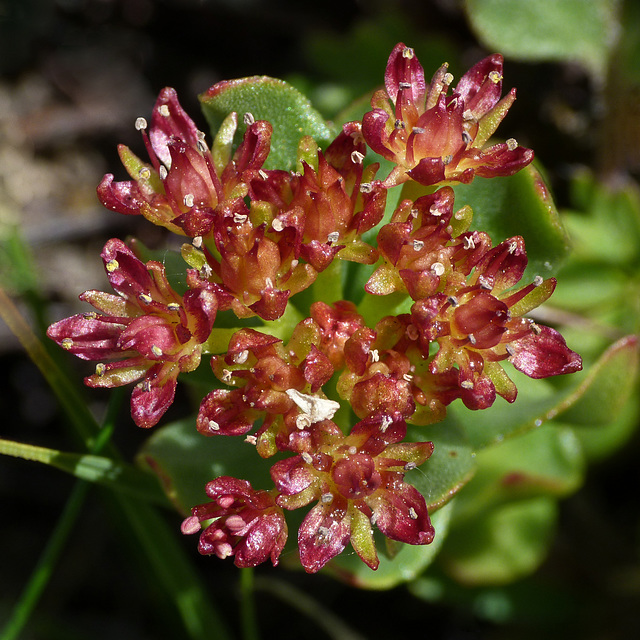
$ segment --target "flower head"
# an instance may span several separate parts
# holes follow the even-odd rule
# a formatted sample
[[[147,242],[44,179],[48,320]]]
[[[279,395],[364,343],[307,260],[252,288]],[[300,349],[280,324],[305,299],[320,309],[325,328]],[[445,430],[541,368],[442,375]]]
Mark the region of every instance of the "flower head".
[[[514,140],[483,148],[515,100],[515,89],[501,99],[503,57],[496,53],[480,61],[465,74],[449,96],[448,90],[453,78],[444,64],[435,74],[430,84],[426,83],[423,69],[411,48],[400,42],[391,53],[385,75],[385,90],[376,91],[371,102],[373,109],[363,117],[363,135],[371,148],[397,165],[385,180],[385,186],[392,186],[411,179],[423,185],[430,185],[448,181],[469,183],[475,175],[486,177],[512,175],[533,160],[533,151],[518,146]]]
[[[212,501],[192,508],[192,515],[182,522],[182,532],[186,534],[198,533],[201,529],[201,523],[213,520],[200,534],[199,545],[199,552],[204,555],[214,554],[223,559],[233,555],[236,566],[244,568],[256,566],[270,558],[275,567],[287,539],[288,531],[282,510],[276,503],[271,493],[253,489],[249,482],[226,476],[222,476],[206,484],[206,492]]]
[[[115,387],[143,379],[133,390],[131,401],[132,417],[139,427],[153,427],[172,403],[179,373],[194,370],[200,363],[202,345],[209,336],[217,313],[217,298],[212,286],[198,278],[196,271],[187,272],[188,290],[182,297],[168,284],[163,265],[154,261],[142,263],[122,241],[113,239],[106,243],[102,255],[108,278],[117,295],[92,290],[84,292],[79,298],[95,307],[98,311],[79,314],[55,323],[48,328],[47,335],[64,348],[82,359],[99,361],[95,374],[86,378],[85,383],[92,387]]]

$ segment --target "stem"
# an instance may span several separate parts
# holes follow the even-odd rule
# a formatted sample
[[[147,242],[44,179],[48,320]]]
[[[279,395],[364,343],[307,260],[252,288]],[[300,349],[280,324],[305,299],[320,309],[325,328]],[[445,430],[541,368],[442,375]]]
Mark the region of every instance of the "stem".
[[[259,640],[259,632],[255,607],[254,572],[253,568],[245,568],[240,571],[241,605],[241,618],[242,636],[243,640]]]

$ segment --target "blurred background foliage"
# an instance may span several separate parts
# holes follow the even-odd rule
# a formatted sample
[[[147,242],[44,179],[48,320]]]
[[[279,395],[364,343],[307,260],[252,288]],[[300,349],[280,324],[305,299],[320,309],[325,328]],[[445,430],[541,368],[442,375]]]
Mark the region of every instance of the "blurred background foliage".
[[[415,48],[427,75],[446,60],[456,78],[483,55],[500,50],[505,56],[505,87],[517,86],[518,98],[503,126],[503,133],[534,149],[574,248],[558,274],[559,287],[540,319],[560,327],[569,344],[591,364],[610,348],[591,376],[589,392],[557,419],[522,437],[478,451],[481,470],[457,499],[454,524],[437,563],[412,582],[385,591],[356,589],[326,575],[308,576],[263,566],[255,574],[257,618],[263,638],[325,638],[378,638],[405,635],[417,627],[435,638],[581,637],[590,639],[635,637],[640,631],[636,605],[640,597],[638,435],[637,345],[624,337],[640,333],[640,118],[640,8],[634,0],[372,0],[311,3],[275,0],[0,0],[0,280],[38,333],[52,320],[79,311],[78,292],[105,285],[98,254],[106,237],[136,235],[152,248],[164,246],[164,234],[143,223],[99,209],[94,188],[107,170],[123,178],[115,146],[121,142],[142,150],[134,119],[148,113],[161,87],[175,86],[185,108],[203,129],[197,95],[219,80],[262,74],[283,78],[305,93],[324,117],[340,122],[346,113],[364,113],[371,90],[380,85],[389,50],[400,40]],[[21,638],[174,638],[186,636],[169,591],[159,582],[106,491],[89,488],[42,599]],[[76,484],[73,478],[40,464],[0,457],[0,502],[4,515],[0,535],[0,622],[8,619]],[[45,381],[4,324],[0,324],[2,438],[72,452],[80,447]],[[232,636],[241,630],[241,575],[231,563],[198,557],[192,539],[179,540],[213,601],[227,616]],[[125,461],[132,461],[148,435],[132,427],[126,406],[115,413],[113,443]],[[107,410],[105,393],[80,390],[92,413],[101,420]],[[497,438],[505,429],[501,412],[478,417]],[[60,360],[76,381],[86,372],[81,363]],[[549,394],[562,394],[569,381],[544,381]],[[159,515],[175,531],[180,517],[168,510]],[[178,419],[184,414],[178,401],[167,417]],[[224,637],[212,627],[206,637]]]

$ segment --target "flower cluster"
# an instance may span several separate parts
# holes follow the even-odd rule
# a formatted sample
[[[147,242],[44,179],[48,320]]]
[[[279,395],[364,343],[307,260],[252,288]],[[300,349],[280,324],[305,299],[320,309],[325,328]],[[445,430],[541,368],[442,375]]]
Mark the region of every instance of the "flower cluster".
[[[138,215],[192,241],[182,246],[186,278],[183,294],[170,285],[160,262],[145,262],[119,240],[109,240],[102,255],[109,280],[117,295],[88,290],[80,297],[98,310],[59,321],[50,327],[48,336],[79,357],[100,362],[86,384],[111,388],[141,379],[131,398],[132,416],[140,427],[154,426],[173,401],[178,374],[193,371],[207,354],[218,384],[202,399],[195,426],[203,436],[242,436],[265,461],[279,454],[270,466],[271,490],[254,489],[248,481],[222,475],[206,485],[209,502],[194,507],[182,526],[183,533],[200,533],[199,552],[233,558],[239,567],[255,566],[269,558],[275,566],[289,536],[284,512],[314,504],[303,519],[297,538],[301,564],[314,573],[350,545],[368,567],[379,567],[372,527],[393,540],[416,545],[430,544],[435,535],[424,496],[404,477],[431,457],[433,443],[407,441],[407,425],[426,425],[443,420],[448,405],[459,399],[473,411],[490,407],[498,395],[512,403],[518,391],[502,365],[506,361],[533,379],[579,371],[582,362],[557,331],[524,317],[554,292],[554,278],[521,283],[528,262],[523,237],[516,236],[494,245],[486,232],[471,230],[471,207],[456,208],[452,184],[515,173],[532,161],[533,152],[512,141],[485,146],[516,97],[513,90],[502,99],[502,57],[492,54],[467,71],[449,95],[452,78],[444,65],[428,84],[414,51],[400,42],[390,54],[383,90],[376,91],[362,122],[349,122],[324,151],[309,137],[300,140],[299,172],[264,168],[274,135],[271,124],[244,113],[245,135],[234,150],[239,115],[231,113],[222,124],[210,148],[170,88],[161,91],[149,125],[142,117],[137,120],[151,162],[145,163],[123,145],[118,151],[132,180],[118,182],[108,173],[97,189],[104,206],[127,215]],[[295,310],[306,315],[283,340],[281,320],[295,296],[308,288],[337,260],[373,265],[364,285],[364,298],[403,294],[404,312],[371,320],[365,303],[302,298]],[[236,328],[222,353],[210,343],[216,315],[226,312]],[[402,199],[383,222],[388,190],[405,182],[414,182],[413,199]],[[365,162],[368,149],[393,162],[393,170],[378,179],[379,164]],[[269,322],[278,320],[281,332],[272,335]]]

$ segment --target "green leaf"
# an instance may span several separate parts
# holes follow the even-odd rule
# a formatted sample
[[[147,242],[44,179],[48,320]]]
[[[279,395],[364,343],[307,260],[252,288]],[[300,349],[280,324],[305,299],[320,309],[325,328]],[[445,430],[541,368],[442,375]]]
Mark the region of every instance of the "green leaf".
[[[618,16],[619,2],[614,0],[466,0],[466,10],[471,26],[482,43],[488,48],[502,52],[505,56],[524,61],[550,61],[569,62],[581,64],[598,80],[604,79],[611,50],[616,41],[619,28]]]
[[[500,443],[506,438],[540,426],[576,405],[575,410],[564,415],[562,420],[571,422],[590,421],[593,425],[613,419],[628,396],[631,382],[635,379],[637,368],[637,338],[629,337],[614,343],[592,366],[573,374],[566,380],[571,386],[558,386],[551,380],[532,380],[509,366],[504,364],[518,388],[518,396],[513,406],[498,398],[491,408],[481,411],[472,411],[460,404],[452,404],[442,425],[463,425],[474,450]]]
[[[299,139],[308,134],[321,146],[326,146],[331,140],[334,133],[322,117],[311,105],[307,98],[296,89],[284,81],[264,76],[256,76],[229,81],[220,82],[199,96],[205,116],[214,135],[229,112],[237,112],[240,116],[240,121],[245,113],[251,113],[256,120],[267,120],[273,125],[270,153],[264,165],[264,169],[275,169],[294,170],[296,165]],[[242,122],[237,130],[242,135],[247,128]]]
[[[450,531],[440,557],[447,573],[457,580],[467,585],[497,585],[509,583],[528,574],[539,566],[546,555],[548,545],[554,530],[557,517],[557,506],[555,498],[537,497],[504,505],[487,511],[481,517],[456,530]]]
[[[389,589],[403,583],[413,580],[431,564],[439,552],[446,537],[452,509],[452,505],[448,505],[433,514],[431,520],[436,532],[436,536],[430,545],[416,545],[402,544],[397,554],[391,559],[379,553],[380,564],[377,570],[373,571],[359,559],[355,553],[344,552],[329,563],[324,571],[346,581],[351,585],[361,588],[380,590]]]
[[[474,214],[472,228],[487,232],[493,240],[494,245],[512,236],[519,235],[524,237],[529,261],[524,280],[531,279],[538,274],[546,278],[554,274],[568,253],[570,246],[556,208],[548,189],[541,175],[533,166],[529,165],[515,175],[501,178],[475,178],[471,184],[454,186],[456,198],[456,209],[469,204],[473,209]]]
[[[168,496],[181,513],[186,514],[190,512],[190,508],[207,500],[204,488],[207,482],[221,475],[227,475],[248,480],[257,489],[270,489],[273,485],[269,473],[271,462],[267,462],[260,458],[253,445],[248,444],[238,437],[215,436],[205,437],[196,430],[195,419],[185,419],[157,429],[145,443],[138,455],[139,461],[153,470],[159,477]]]

